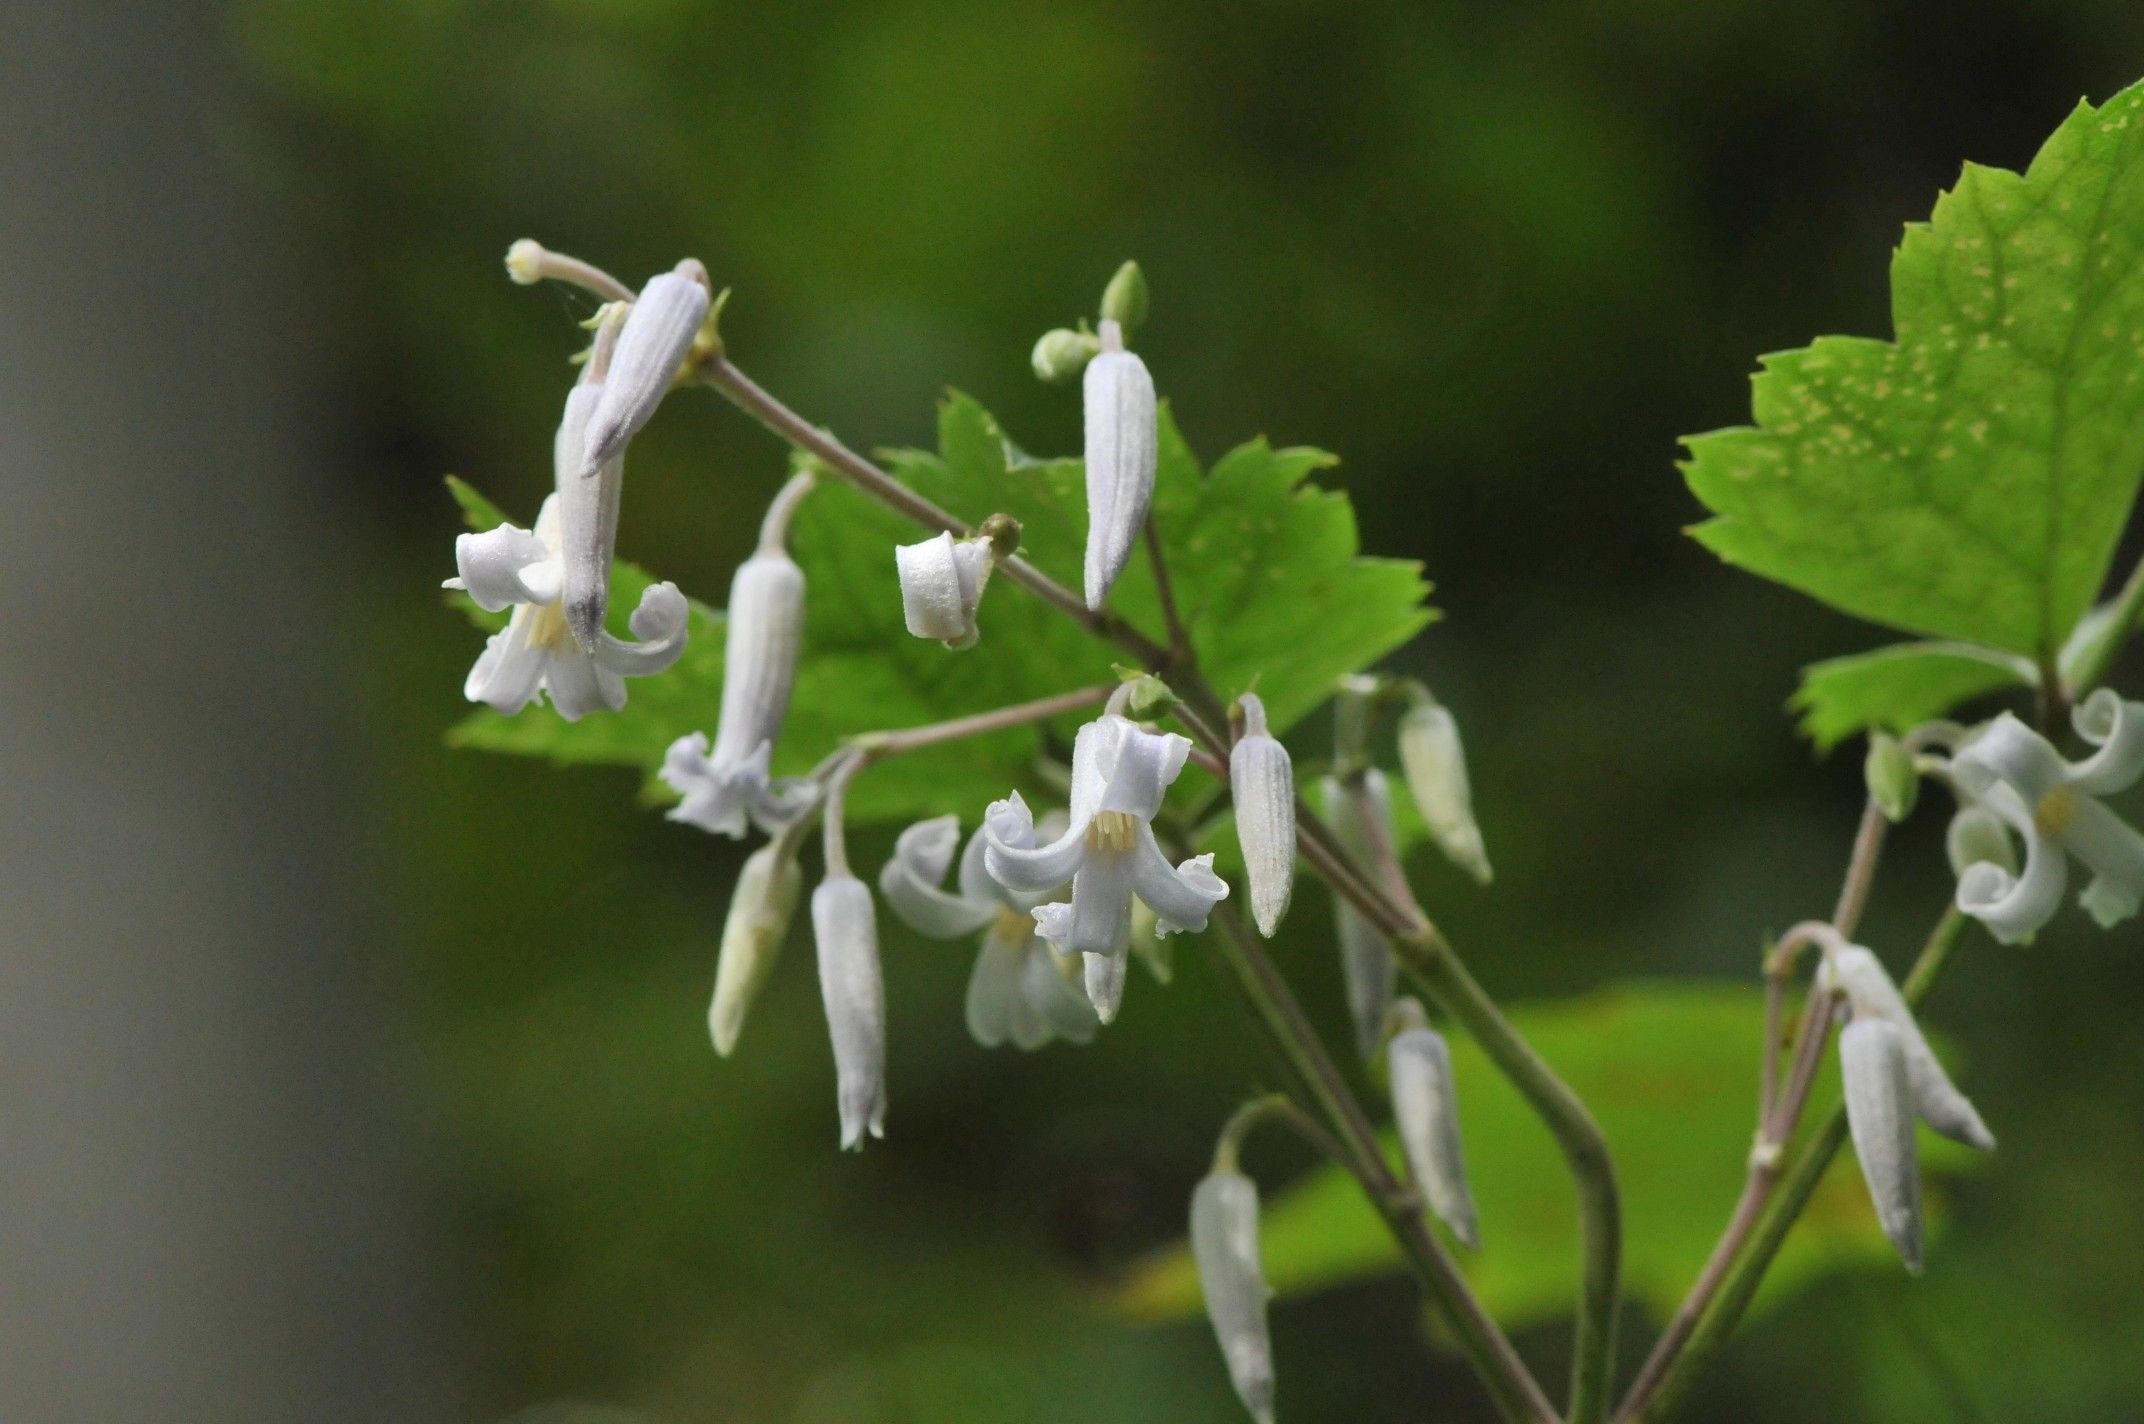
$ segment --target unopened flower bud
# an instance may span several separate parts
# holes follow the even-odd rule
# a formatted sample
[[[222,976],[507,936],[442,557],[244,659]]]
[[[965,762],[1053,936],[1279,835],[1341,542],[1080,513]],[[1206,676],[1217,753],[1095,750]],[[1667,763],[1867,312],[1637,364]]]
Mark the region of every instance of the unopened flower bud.
[[[510,280],[519,285],[534,285],[543,279],[543,261],[547,255],[543,246],[535,240],[523,238],[511,244],[506,255],[505,264]]]
[[[1373,1059],[1381,1045],[1385,1021],[1393,999],[1396,965],[1391,948],[1372,923],[1344,897],[1335,893],[1336,930],[1347,1000],[1363,1058]],[[1358,863],[1371,863],[1375,849],[1371,825],[1390,842],[1393,829],[1390,796],[1383,773],[1373,768],[1363,774],[1359,792],[1337,778],[1324,778],[1321,790],[1327,817],[1344,847]]]
[[[1902,822],[1911,814],[1917,799],[1919,776],[1912,753],[1895,737],[1886,732],[1874,731],[1869,736],[1864,768],[1864,777],[1868,795],[1892,823]]]
[[[1144,322],[1149,310],[1149,294],[1147,282],[1138,262],[1129,260],[1121,265],[1108,284],[1101,299],[1100,316],[1105,320],[1117,322],[1126,332],[1136,331]]]
[[[1062,384],[1079,377],[1101,348],[1097,337],[1088,332],[1059,328],[1047,332],[1037,341],[1031,356],[1031,365],[1038,379],[1051,384]]]
[[[1398,744],[1407,786],[1441,852],[1480,884],[1487,885],[1494,877],[1472,806],[1470,785],[1459,730],[1449,710],[1431,699],[1412,706],[1399,722]]]
[[[1085,603],[1097,611],[1129,560],[1146,519],[1155,481],[1158,446],[1157,403],[1153,381],[1141,358],[1124,349],[1120,324],[1106,319],[1101,325],[1100,351],[1086,367],[1084,381],[1085,474],[1089,521],[1084,573]]]
[[[1239,1398],[1258,1424],[1273,1424],[1274,1375],[1266,1309],[1271,1293],[1263,1277],[1259,1249],[1259,1202],[1255,1183],[1238,1172],[1217,1168],[1200,1182],[1193,1193],[1190,1216],[1190,1241],[1207,1311]]]
[[[593,650],[605,626],[622,491],[623,454],[605,461],[592,472],[583,473],[580,463],[588,423],[599,404],[604,387],[599,380],[585,380],[570,390],[554,443],[554,465],[560,514],[563,572],[561,603],[569,630],[583,650]],[[611,327],[598,337],[599,347],[609,344]]]
[[[688,258],[674,270],[651,279],[635,301],[618,338],[601,402],[589,420],[581,468],[590,470],[621,453],[633,437],[646,425],[671,387],[708,311],[710,295],[703,266]]]
[[[1477,1213],[1467,1179],[1459,1125],[1458,1102],[1449,1049],[1443,1037],[1431,1028],[1419,1003],[1404,998],[1394,1005],[1393,1017],[1397,1030],[1386,1046],[1389,1085],[1395,1120],[1406,1158],[1433,1211],[1464,1245],[1479,1249]]]
[[[1992,1151],[1997,1143],[1972,1104],[1951,1082],[1905,1000],[1876,956],[1865,947],[1849,945],[1826,958],[1827,979],[1846,995],[1858,1019],[1881,1019],[1897,1030],[1914,1106],[1931,1128],[1942,1135],[1984,1151]]]
[[[2001,818],[1983,804],[1971,803],[1960,808],[1953,817],[1946,831],[1946,850],[1954,875],[1962,877],[1976,864],[1993,864],[2007,875],[2014,876],[2018,873],[2018,862],[2012,839]]]
[[[906,629],[913,636],[939,640],[950,648],[965,649],[977,642],[976,616],[982,594],[997,559],[991,540],[979,537],[957,541],[949,532],[919,543],[896,547],[895,554]]]
[[[837,1090],[843,1150],[859,1149],[866,1132],[882,1138],[885,1107],[885,1002],[872,896],[863,882],[846,873],[830,873],[813,892],[811,910],[819,973],[837,1074]]]
[[[1244,854],[1250,887],[1253,916],[1262,935],[1272,937],[1291,900],[1295,866],[1295,796],[1291,760],[1285,747],[1269,733],[1263,703],[1254,693],[1241,696],[1245,728],[1230,754],[1230,781],[1238,837]]]
[[[747,1012],[778,958],[800,895],[802,873],[793,855],[779,854],[782,844],[778,840],[762,847],[747,859],[738,876],[722,932],[714,994],[709,1015],[711,1037],[717,1053],[726,1057],[733,1049]]]
[[[1858,1017],[1841,1032],[1840,1045],[1845,1102],[1852,1139],[1880,1224],[1911,1274],[1920,1274],[1923,1261],[1923,1227],[1913,1113],[1911,1109],[1904,1040],[1894,1025],[1883,1019]]]

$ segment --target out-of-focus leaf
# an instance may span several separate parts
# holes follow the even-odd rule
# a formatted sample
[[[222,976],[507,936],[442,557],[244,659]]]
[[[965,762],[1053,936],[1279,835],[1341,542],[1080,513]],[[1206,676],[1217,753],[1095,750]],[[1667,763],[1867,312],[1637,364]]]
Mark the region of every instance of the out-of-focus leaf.
[[[1623,1194],[1625,1295],[1663,1314],[1672,1309],[1703,1263],[1741,1186],[1753,1122],[1762,997],[1737,985],[1662,983],[1628,986],[1569,1001],[1516,1007],[1510,1017],[1593,1110],[1612,1145]],[[1579,1283],[1575,1208],[1570,1180],[1546,1131],[1470,1041],[1451,1035],[1469,1174],[1480,1212],[1482,1251],[1458,1253],[1468,1279],[1493,1314],[1513,1328],[1567,1314]],[[1400,1268],[1389,1235],[1351,1177],[1329,1166],[1268,1197],[1262,1219],[1262,1256],[1273,1289],[1286,1296]],[[1770,1273],[1762,1299],[1774,1300],[1830,1270],[1892,1260],[1848,1153],[1827,1175]],[[1142,1318],[1167,1318],[1197,1312],[1201,1298],[1187,1251],[1178,1246],[1154,1258],[1129,1280],[1118,1298],[1123,1309]],[[1924,1166],[1933,1176],[1954,1170],[1969,1153],[1923,1133]],[[1812,1105],[1822,1112],[1837,1095],[1831,1090]]]
[[[1801,730],[1825,751],[1851,735],[1872,728],[1901,732],[1948,712],[1966,701],[2008,686],[2032,686],[2036,679],[2030,662],[1970,644],[1950,642],[1905,643],[1808,665],[1790,705],[1801,715]]]

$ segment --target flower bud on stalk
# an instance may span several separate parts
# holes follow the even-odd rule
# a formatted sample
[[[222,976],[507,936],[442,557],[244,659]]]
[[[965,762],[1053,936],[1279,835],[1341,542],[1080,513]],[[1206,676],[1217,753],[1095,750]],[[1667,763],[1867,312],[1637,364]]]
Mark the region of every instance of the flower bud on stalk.
[[[1869,796],[1892,823],[1902,822],[1911,814],[1917,799],[1919,776],[1912,753],[1895,737],[1880,730],[1870,733],[1864,767],[1864,779]]]
[[[1036,343],[1031,356],[1031,366],[1038,379],[1051,384],[1062,384],[1080,376],[1101,348],[1098,338],[1089,332],[1059,328],[1045,333]]]
[[[1948,1138],[1988,1152],[1997,1144],[1972,1103],[1953,1085],[1900,992],[1874,954],[1864,947],[1848,945],[1827,957],[1821,982],[1835,986],[1848,997],[1857,1020],[1880,1019],[1896,1029],[1914,1107],[1933,1130]]]
[[[1398,746],[1408,788],[1441,852],[1480,884],[1488,885],[1494,877],[1471,803],[1471,790],[1459,730],[1449,710],[1432,699],[1419,702],[1401,717],[1398,730]]]
[[[1919,1274],[1923,1266],[1923,1228],[1913,1115],[1909,1102],[1908,1073],[1904,1039],[1893,1024],[1883,1019],[1858,1017],[1841,1032],[1840,1041],[1845,1100],[1852,1139],[1880,1223],[1911,1274]]]
[[[1107,285],[1101,300],[1100,315],[1104,320],[1117,322],[1126,332],[1134,331],[1144,323],[1149,309],[1149,291],[1142,269],[1136,261],[1127,260],[1120,267]]]
[[[872,897],[865,884],[846,871],[833,871],[815,888],[811,909],[823,1001],[828,1020],[836,1070],[842,1149],[860,1149],[865,1133],[882,1138],[884,1113],[885,1001]]]
[[[672,271],[651,279],[633,304],[618,339],[602,400],[589,420],[581,468],[586,474],[623,452],[630,440],[644,428],[669,390],[707,314],[711,298],[706,271],[697,260],[687,258]]]
[[[1230,753],[1230,783],[1238,835],[1245,858],[1254,918],[1261,934],[1270,939],[1290,904],[1295,864],[1295,796],[1291,760],[1284,746],[1269,733],[1261,698],[1246,692],[1241,698],[1245,731]]]
[[[795,858],[776,839],[749,856],[739,874],[723,927],[714,993],[709,1015],[711,1038],[718,1054],[727,1057],[734,1047],[747,1012],[777,961],[799,898],[802,876]]]
[[[1408,997],[1395,1003],[1392,1016],[1396,1030],[1386,1047],[1389,1084],[1395,1119],[1406,1158],[1433,1211],[1466,1246],[1479,1249],[1478,1218],[1466,1175],[1458,1115],[1458,1102],[1448,1046],[1442,1036],[1430,1027],[1420,1004]]]
[[[1156,393],[1144,361],[1124,348],[1121,324],[1106,319],[1101,323],[1100,351],[1086,367],[1084,379],[1085,474],[1089,520],[1084,573],[1085,602],[1090,609],[1099,610],[1112,584],[1125,568],[1147,516],[1155,479],[1158,442]]]
[[[937,640],[956,650],[973,646],[978,638],[976,619],[981,597],[998,557],[992,540],[981,536],[957,541],[949,532],[919,543],[895,547],[895,555],[906,629],[912,636]]]
[[[1386,1017],[1392,1002],[1396,972],[1392,949],[1376,928],[1346,898],[1335,893],[1336,928],[1347,998],[1363,1058],[1374,1059],[1381,1045]],[[1363,774],[1359,793],[1337,778],[1325,777],[1321,787],[1326,814],[1344,848],[1360,864],[1374,863],[1374,848],[1365,818],[1373,818],[1389,842],[1393,832],[1391,804],[1384,774],[1373,768]]]
[[[1270,1296],[1259,1258],[1259,1204],[1256,1186],[1249,1178],[1219,1163],[1198,1185],[1193,1193],[1190,1216],[1190,1241],[1207,1311],[1239,1398],[1258,1424],[1273,1424],[1274,1376],[1266,1306]]]

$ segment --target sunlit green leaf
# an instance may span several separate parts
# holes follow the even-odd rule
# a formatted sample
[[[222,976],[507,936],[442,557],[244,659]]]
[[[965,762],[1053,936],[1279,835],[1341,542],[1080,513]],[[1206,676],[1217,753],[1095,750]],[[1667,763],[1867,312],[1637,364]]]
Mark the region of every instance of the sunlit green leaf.
[[[1999,688],[2034,685],[2036,675],[2030,662],[1969,644],[1926,642],[1897,645],[1819,662],[1804,668],[1801,685],[1790,703],[1801,714],[1802,731],[1827,750],[1849,736],[1872,727],[1901,732]]]

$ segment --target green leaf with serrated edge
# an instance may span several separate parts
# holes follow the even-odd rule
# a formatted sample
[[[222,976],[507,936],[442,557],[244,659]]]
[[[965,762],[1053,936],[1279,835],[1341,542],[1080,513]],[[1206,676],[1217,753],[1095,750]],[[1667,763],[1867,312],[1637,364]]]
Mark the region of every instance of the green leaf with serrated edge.
[[[1700,1270],[1742,1185],[1756,1099],[1755,1060],[1763,1022],[1760,993],[1718,983],[1653,983],[1620,987],[1573,1000],[1514,1006],[1510,1018],[1595,1114],[1615,1150],[1624,1208],[1624,1294],[1665,1317]],[[1576,1211],[1569,1177],[1546,1130],[1470,1040],[1450,1033],[1469,1179],[1480,1210],[1481,1252],[1457,1251],[1463,1271],[1489,1310],[1510,1329],[1566,1315],[1579,1287]],[[1260,1251],[1269,1282],[1284,1297],[1402,1268],[1386,1227],[1350,1176],[1323,1166],[1290,1186],[1265,1189]],[[1760,1302],[1775,1302],[1827,1272],[1862,1264],[1897,1269],[1849,1152],[1827,1174],[1770,1272]],[[1137,1268],[1116,1297],[1123,1311],[1145,1319],[1178,1318],[1199,1312],[1201,1296],[1187,1250],[1177,1245]],[[1976,1154],[1922,1133],[1923,1165],[1932,1183],[1963,1168]],[[1824,1113],[1837,1098],[1835,1072],[1829,1069],[1810,1111]],[[1260,1162],[1254,1142],[1247,1160],[1254,1174]]]
[[[1416,564],[1358,557],[1352,513],[1344,496],[1303,486],[1331,456],[1250,442],[1227,455],[1205,476],[1164,408],[1153,510],[1171,554],[1172,588],[1216,686],[1230,690],[1258,677],[1274,724],[1284,726],[1326,697],[1336,678],[1395,649],[1429,620]],[[905,632],[892,549],[923,537],[913,525],[831,476],[796,514],[791,549],[808,576],[805,645],[775,770],[804,772],[845,736],[955,717],[1090,685],[1113,684],[1120,653],[1000,576],[980,606],[978,647],[957,652]],[[892,451],[884,457],[897,479],[974,523],[1000,511],[1022,521],[1024,558],[1071,587],[1079,586],[1086,530],[1083,472],[1078,460],[1038,459],[1019,450],[977,402],[956,392],[940,406],[939,452]],[[626,712],[567,726],[537,707],[510,719],[479,712],[454,733],[458,742],[567,760],[629,763],[652,772],[672,739],[689,730],[711,731],[720,691],[720,626],[703,638],[698,621],[686,658],[666,675],[634,682]],[[1063,799],[1036,767],[1046,750],[1061,758],[1084,714],[890,759],[873,767],[852,787],[848,813],[858,823],[957,812],[972,823],[986,803],[1017,788],[1041,804]],[[1163,625],[1151,569],[1141,557],[1113,589],[1109,607],[1152,633]],[[625,602],[623,564],[613,605]]]
[[[2021,175],[1970,164],[1927,223],[1909,226],[1891,266],[1896,343],[1836,336],[1766,359],[1752,386],[1756,425],[1692,437],[1684,470],[1694,493],[1717,516],[1694,533],[1722,558],[1868,619],[1919,634],[1978,642],[2041,660],[2051,659],[2099,589],[2144,471],[2144,86],[2134,86],[2097,109],[2080,103]]]
[[[1897,645],[1814,663],[1803,669],[1801,685],[1789,703],[1801,716],[1801,730],[1825,751],[1852,735],[1874,727],[1899,733],[1947,713],[1969,700],[2003,688],[2036,685],[2036,674],[2030,662],[1973,645],[1950,642],[1923,642]]]

